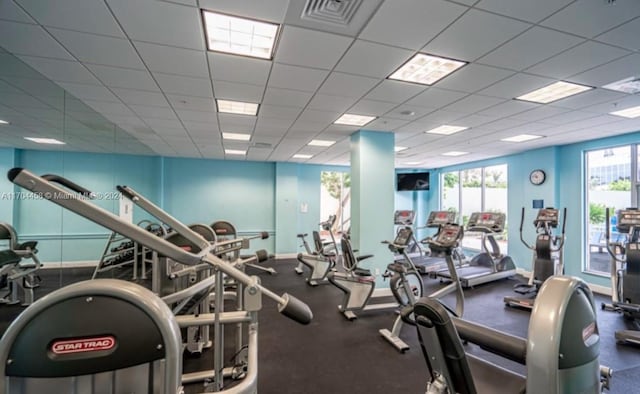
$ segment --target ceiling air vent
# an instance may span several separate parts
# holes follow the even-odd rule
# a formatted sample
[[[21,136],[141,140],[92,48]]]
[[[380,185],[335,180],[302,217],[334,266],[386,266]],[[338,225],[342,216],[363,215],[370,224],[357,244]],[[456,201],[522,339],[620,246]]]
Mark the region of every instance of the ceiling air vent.
[[[349,25],[354,15],[361,4],[363,0],[307,0],[307,1],[300,19],[309,19],[318,22],[331,23],[341,25]]]
[[[272,147],[273,146],[269,143],[261,142],[256,142],[252,144],[251,147],[258,149],[271,149]]]

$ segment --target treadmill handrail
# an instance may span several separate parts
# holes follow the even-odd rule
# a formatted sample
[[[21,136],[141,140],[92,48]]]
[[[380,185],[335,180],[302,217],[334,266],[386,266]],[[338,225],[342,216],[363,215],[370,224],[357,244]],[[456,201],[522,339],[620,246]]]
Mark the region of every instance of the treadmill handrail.
[[[521,214],[521,218],[519,230],[520,239],[523,244],[529,249],[535,251],[535,246],[533,246],[527,243],[523,236],[523,228],[525,213],[525,207],[522,207]]]
[[[56,204],[107,228],[180,263],[187,265],[195,265],[201,263],[208,263],[247,286],[253,287],[279,304],[278,309],[282,314],[302,324],[308,324],[314,316],[308,306],[301,301],[286,293],[281,296],[277,295],[261,285],[256,277],[249,276],[230,263],[225,261],[209,252],[209,247],[202,252],[197,254],[191,253],[151,233],[140,227],[127,222],[110,212],[64,189],[53,184],[47,180],[32,173],[22,168],[13,168],[8,173],[8,180],[26,189],[40,194],[45,198]],[[183,231],[193,231],[184,226]]]

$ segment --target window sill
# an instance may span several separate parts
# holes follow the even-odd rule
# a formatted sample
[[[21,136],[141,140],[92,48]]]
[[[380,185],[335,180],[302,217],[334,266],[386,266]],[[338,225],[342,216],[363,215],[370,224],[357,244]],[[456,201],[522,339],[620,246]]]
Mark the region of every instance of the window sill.
[[[607,278],[607,279],[612,277],[611,276],[609,272],[595,271],[596,270],[583,269],[581,272],[584,274],[590,275],[598,277]]]

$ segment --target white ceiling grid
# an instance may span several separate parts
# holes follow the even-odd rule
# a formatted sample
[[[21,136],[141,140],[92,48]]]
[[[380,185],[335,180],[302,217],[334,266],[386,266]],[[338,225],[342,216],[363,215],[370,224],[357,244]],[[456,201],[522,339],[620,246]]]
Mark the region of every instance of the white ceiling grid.
[[[349,161],[349,135],[359,128],[332,124],[344,112],[378,117],[364,128],[395,132],[397,144],[409,147],[397,157],[397,165],[416,160],[424,167],[434,167],[497,156],[535,148],[640,130],[640,121],[607,115],[614,110],[640,104],[637,96],[602,89],[602,85],[639,74],[640,1],[618,0],[612,4],[599,0],[372,0],[363,4],[347,27],[300,18],[302,0],[176,0],[168,1],[146,0],[0,0],[0,119],[11,118],[11,126],[2,126],[1,146],[35,147],[21,138],[26,135],[62,136],[60,87],[77,98],[78,110],[66,125],[71,149],[104,152],[111,151],[193,157],[345,164]],[[255,59],[207,51],[200,8],[282,24],[273,60]],[[418,51],[468,61],[467,65],[430,87],[385,79]],[[517,96],[562,79],[595,87],[590,91],[545,105],[513,100]],[[215,98],[260,103],[257,117],[216,113]],[[443,124],[466,125],[470,129],[448,136],[427,135],[423,132]],[[499,140],[520,133],[538,133],[546,138],[515,144]],[[104,130],[107,119],[114,123],[124,147],[113,147]],[[221,132],[251,133],[250,142],[222,141]],[[337,140],[331,147],[310,147],[306,145],[312,139]],[[248,150],[246,156],[225,156],[224,148]],[[451,150],[467,151],[471,154],[459,157],[440,156]],[[291,159],[295,153],[313,154],[310,160]],[[15,55],[38,72],[23,67],[9,54]]]

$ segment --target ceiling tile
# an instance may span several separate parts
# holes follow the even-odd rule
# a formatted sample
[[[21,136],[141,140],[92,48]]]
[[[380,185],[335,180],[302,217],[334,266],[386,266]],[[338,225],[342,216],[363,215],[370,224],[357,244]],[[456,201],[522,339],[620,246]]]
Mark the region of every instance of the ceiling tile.
[[[587,70],[629,54],[629,52],[615,47],[590,41],[588,41],[573,48],[553,57],[526,70],[527,72],[540,75],[561,79]]]
[[[268,84],[269,87],[283,88],[287,89],[307,91],[315,92],[320,85],[328,75],[327,71],[301,67],[285,65],[276,63],[272,69]]]
[[[153,72],[163,72],[163,73],[184,75],[194,77],[209,78],[209,72],[205,52],[166,46],[148,43],[138,42],[134,42],[134,44],[147,67]]]
[[[137,0],[133,2],[126,0],[108,0],[111,9],[130,39],[198,50],[205,50],[201,16],[198,9],[175,4],[150,0]],[[160,20],[168,23],[159,23]]]
[[[148,71],[144,70],[137,70],[113,67],[94,65],[87,65],[88,68],[101,80],[103,84],[109,87],[116,87],[142,90],[159,91],[159,89],[156,83],[152,78]]]
[[[409,122],[406,120],[396,119],[381,117],[376,119],[367,125],[367,129],[376,130],[384,130],[388,131],[390,130],[394,130],[402,126],[407,124]]]
[[[471,128],[486,124],[495,120],[495,117],[479,115],[475,113],[474,115],[470,115],[456,120],[455,123],[456,126],[461,126]],[[454,134],[459,134],[458,132]]]
[[[422,85],[389,80],[384,80],[364,97],[367,99],[399,103],[404,102],[410,98],[425,90],[428,87]]]
[[[211,75],[214,80],[220,80],[234,82],[239,82],[247,84],[265,85],[271,69],[272,62],[262,59],[256,59],[248,57],[209,52],[208,55]]]
[[[6,20],[27,23],[35,23],[35,21],[27,14],[13,1],[0,1],[0,13],[1,19]]]
[[[567,109],[560,108],[547,105],[544,105],[537,108],[527,111],[516,114],[511,116],[511,118],[524,120],[525,121],[530,121],[530,122],[542,120],[549,117],[568,112]]]
[[[310,99],[313,95],[313,93],[287,89],[283,89],[271,87],[267,87],[263,101],[264,105],[265,104],[288,106],[297,107],[301,108],[305,107]]]
[[[478,92],[478,93],[489,96],[499,97],[511,99],[517,97],[534,90],[550,84],[554,82],[554,79],[545,78],[522,73],[518,73],[489,87]]]
[[[636,17],[640,16],[640,2],[636,1],[619,1],[609,4],[605,1],[583,0],[578,0],[541,23],[542,25],[585,37],[591,38]]]
[[[182,109],[191,110],[206,111],[215,109],[215,104],[213,98],[205,98],[189,96],[177,95],[171,94],[167,94],[166,96],[171,105],[175,109]]]
[[[466,7],[438,0],[405,0],[402,7],[398,7],[395,2],[384,2],[361,33],[360,38],[385,44],[416,50],[421,48],[467,9]]]
[[[623,47],[635,51],[640,50],[640,42],[637,38],[640,33],[640,17],[639,17],[599,36],[596,39],[603,42]]]
[[[398,106],[396,103],[392,103],[380,101],[370,100],[360,100],[350,108],[347,112],[357,114],[364,115],[368,115],[381,116],[386,113],[390,111],[394,108]],[[366,126],[369,127],[370,123]]]
[[[329,94],[347,97],[355,97],[360,98],[378,83],[379,79],[358,76],[336,72],[332,72],[319,90],[319,92]]]
[[[275,59],[278,63],[327,69],[332,69],[349,46],[353,40],[353,38],[286,25],[284,29],[277,48]]]
[[[497,13],[532,22],[537,22],[551,15],[574,0],[538,0],[534,1],[526,0],[511,0],[507,1],[501,0],[481,0],[475,7],[488,10]]]
[[[217,133],[219,131],[217,122],[203,122],[183,121],[184,126],[190,133],[205,132]]]
[[[448,123],[465,116],[465,113],[449,111],[441,110],[437,110],[425,116],[421,117],[418,121],[422,123],[428,122],[429,123],[444,124]]]
[[[442,81],[438,82],[437,86],[441,88],[466,92],[472,93],[477,91],[514,74],[514,72],[502,69],[476,64],[469,64],[443,79]]]
[[[588,91],[552,103],[551,105],[564,108],[575,109],[583,109],[587,110],[587,107],[601,103],[616,100],[620,100],[628,96],[627,94],[604,89],[596,89]]]
[[[193,121],[198,122],[213,123],[217,121],[217,114],[213,111],[199,111],[181,110],[177,110],[178,115],[181,120],[186,121]]]
[[[471,9],[422,49],[426,52],[465,61],[472,61],[492,50],[503,43],[519,34],[531,26],[530,24],[475,9]]]
[[[79,83],[86,84],[101,85],[101,82],[97,79],[79,62],[27,56],[22,56],[19,58],[46,77],[54,81]]]
[[[402,104],[392,110],[386,113],[384,116],[389,118],[402,120],[409,121],[419,118],[433,111],[437,108],[422,106],[418,106]],[[411,115],[406,113],[414,113]]]
[[[516,70],[522,70],[559,53],[575,45],[579,44],[583,40],[574,36],[539,27],[533,27],[533,28],[479,59],[479,63]]]
[[[415,52],[403,49],[374,43],[361,40],[356,40],[335,68],[335,70],[354,74],[374,77],[385,78],[391,74],[409,59]]]
[[[124,103],[129,104],[149,105],[156,106],[160,106],[169,107],[169,105],[163,94],[158,92],[153,92],[129,89],[117,88],[113,88],[112,90]]]
[[[0,20],[0,46],[12,53],[18,55],[28,55],[69,60],[74,60],[72,56],[40,26],[6,21]]]
[[[306,109],[308,110],[303,111],[296,123],[311,122],[316,122],[325,124],[325,126],[333,122],[341,116],[341,112],[337,111],[325,111]]]
[[[147,118],[143,118],[143,119],[147,125],[155,130],[156,132],[160,133],[164,128],[179,129],[183,127],[180,121],[176,119],[169,119]]]
[[[319,93],[314,96],[312,100],[308,103],[307,108],[311,109],[324,110],[336,112],[344,112],[358,100],[353,97],[344,97]]]
[[[600,113],[607,113],[631,107],[640,105],[640,95],[625,95],[624,97],[615,100],[593,105],[583,108],[584,111]]]
[[[41,0],[17,0],[26,10],[40,24],[47,27],[52,27],[78,31],[82,32],[113,36],[121,38],[125,38],[121,30],[104,2],[100,1],[72,0],[56,0],[54,8]]]
[[[123,116],[135,116],[135,114],[126,106],[120,102],[112,102],[93,100],[88,100],[86,99],[82,101],[85,103],[96,111],[106,116],[112,114]]]
[[[294,123],[295,119],[287,118],[282,118],[266,117],[259,113],[258,119],[256,123],[256,130],[263,130],[279,129],[285,132]]]
[[[106,88],[101,86],[80,84],[74,83],[62,82],[57,83],[67,91],[74,96],[79,99],[88,99],[104,101],[108,101],[119,102],[118,98]]]
[[[405,103],[407,104],[417,106],[423,106],[431,108],[439,108],[461,99],[468,95],[465,93],[458,92],[436,88],[429,88]]]
[[[555,125],[561,125],[594,117],[598,116],[594,113],[581,111],[570,111],[553,116],[542,120],[543,123],[547,123]]]
[[[58,40],[79,60],[84,63],[89,63],[120,67],[139,69],[144,69],[144,66],[131,44],[128,40],[111,37],[82,33],[65,30],[49,28],[50,33]]]
[[[497,117],[501,117],[510,116],[515,114],[533,109],[542,106],[539,104],[515,100],[511,100],[496,105],[479,112],[478,111],[478,115],[492,116]]]
[[[218,115],[220,128],[227,130],[236,129],[239,127],[243,129],[254,129],[257,118],[253,116],[237,115],[233,114],[219,113]]]
[[[138,105],[129,105],[130,108],[139,116],[144,119],[152,118],[172,120],[178,120],[174,112],[171,108],[154,106]]]
[[[279,23],[283,21],[290,0],[271,0],[267,1],[243,0],[199,0],[200,7],[204,9],[217,10],[231,15],[242,16],[267,21]]]
[[[170,94],[189,95],[191,96],[208,98],[213,96],[210,79],[206,79],[177,75],[158,73],[153,73],[154,76],[158,84],[164,93]]]
[[[218,81],[214,81],[214,89],[215,97],[219,99],[223,99],[249,102],[256,103],[261,103],[264,90],[263,86],[252,85],[230,82]]]
[[[454,103],[444,107],[445,110],[453,112],[461,112],[471,114],[482,110],[505,101],[498,98],[485,96],[475,95],[471,95]]]
[[[567,81],[575,82],[598,87],[626,78],[638,75],[638,64],[640,64],[640,54],[633,54],[614,61],[568,78]]]
[[[292,123],[302,111],[302,108],[287,106],[279,106],[266,104],[262,104],[260,110],[260,117],[271,118],[290,119]]]

